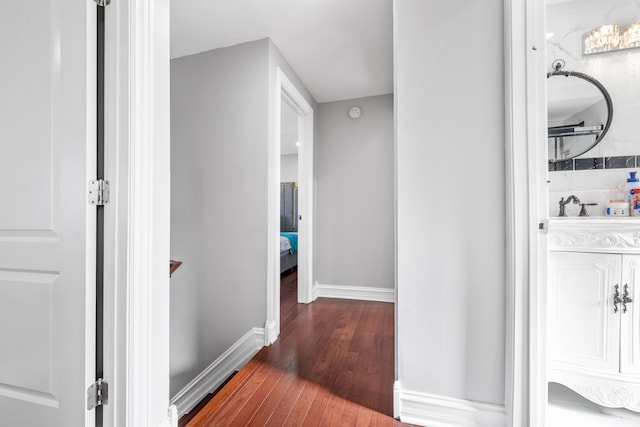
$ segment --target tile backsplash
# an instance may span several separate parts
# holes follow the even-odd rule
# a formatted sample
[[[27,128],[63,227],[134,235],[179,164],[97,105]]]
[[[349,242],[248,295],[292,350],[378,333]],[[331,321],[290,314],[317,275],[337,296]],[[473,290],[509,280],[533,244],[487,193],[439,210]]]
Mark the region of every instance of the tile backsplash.
[[[588,158],[579,158],[553,162],[549,162],[549,171],[552,172],[574,170],[616,169],[640,167],[640,155],[629,155],[625,156],[600,157]]]

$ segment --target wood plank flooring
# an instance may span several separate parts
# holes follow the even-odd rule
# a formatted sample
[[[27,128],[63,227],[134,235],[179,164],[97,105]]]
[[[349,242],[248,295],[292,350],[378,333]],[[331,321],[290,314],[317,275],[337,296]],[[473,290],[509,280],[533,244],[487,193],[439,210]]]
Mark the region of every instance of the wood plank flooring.
[[[409,426],[392,418],[392,393],[394,377],[394,309],[393,304],[335,299],[320,299],[309,305],[297,304],[297,277],[295,272],[281,278],[281,333],[276,343],[263,349],[223,387],[194,415],[190,414],[187,427],[235,426]]]

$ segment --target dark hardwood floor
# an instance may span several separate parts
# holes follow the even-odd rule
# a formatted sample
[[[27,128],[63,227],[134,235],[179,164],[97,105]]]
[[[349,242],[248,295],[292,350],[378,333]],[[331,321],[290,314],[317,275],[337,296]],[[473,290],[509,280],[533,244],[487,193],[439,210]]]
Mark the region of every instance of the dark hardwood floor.
[[[189,427],[216,426],[408,426],[392,418],[392,393],[394,377],[394,309],[392,304],[338,299],[320,299],[309,305],[297,303],[297,275],[293,272],[283,277],[281,283],[281,333],[276,343],[263,349],[194,414],[181,420],[181,424]]]

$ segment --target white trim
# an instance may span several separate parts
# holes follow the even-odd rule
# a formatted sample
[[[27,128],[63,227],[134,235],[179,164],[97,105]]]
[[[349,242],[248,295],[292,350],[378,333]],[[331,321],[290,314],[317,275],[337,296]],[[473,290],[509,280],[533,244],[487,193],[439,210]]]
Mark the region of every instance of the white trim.
[[[106,178],[111,181],[111,203],[105,209],[105,377],[110,387],[110,401],[104,410],[106,425],[153,427],[167,418],[169,387],[169,281],[167,270],[169,255],[169,108],[169,0],[120,0],[111,4],[106,10],[106,68],[105,108],[106,113],[105,158]]]
[[[317,281],[313,289],[313,298],[314,302],[318,297],[348,299],[370,301],[396,303],[395,290],[392,288],[385,288],[371,287],[319,284]]]
[[[528,402],[528,376],[524,357],[528,351],[528,333],[524,319],[528,296],[528,255],[527,204],[527,175],[521,172],[527,168],[526,144],[518,143],[526,139],[526,105],[521,101],[525,99],[524,71],[526,67],[526,55],[523,48],[525,35],[524,24],[524,3],[518,0],[505,0],[505,120],[506,215],[506,287],[505,402],[507,425],[514,427],[525,424]]]
[[[274,343],[277,339],[279,335],[279,324],[272,320],[265,322],[264,335],[264,346],[268,346]]]
[[[179,419],[177,408],[175,405],[171,405],[168,410],[168,415],[171,427],[178,427],[178,423]]]
[[[537,223],[546,217],[546,146],[537,142],[544,140],[546,129],[546,113],[544,87],[545,72],[544,1],[505,0],[505,104],[507,233],[506,354],[505,393],[507,426],[544,426],[547,401],[546,366],[546,239],[538,234]]]
[[[395,382],[394,380],[393,391],[393,417],[397,419],[400,419],[400,404],[401,390],[400,385],[398,380],[396,380]]]
[[[158,427],[178,427],[178,423],[179,419],[177,409],[175,405],[171,405],[168,410],[167,417],[160,423]]]
[[[393,104],[394,124],[394,143],[393,147],[394,165],[394,198],[393,202],[394,224],[394,301],[396,301],[394,308],[394,378],[396,381],[394,384],[394,391],[393,410],[394,418],[399,418],[400,403],[399,398],[399,386],[398,382],[399,374],[399,348],[398,337],[399,333],[398,322],[398,269],[398,195],[398,106],[399,99],[398,94],[397,62],[398,50],[397,42],[398,36],[398,15],[397,6],[398,0],[393,0],[392,6],[393,32],[393,78],[394,100]]]
[[[298,247],[298,303],[310,303],[312,299],[313,259],[313,232],[314,228],[313,203],[313,164],[314,142],[313,132],[314,122],[314,110],[295,85],[278,66],[276,70],[277,106],[279,112],[281,105],[281,96],[286,97],[289,105],[298,113],[298,134],[299,139],[298,156],[298,186],[299,190],[298,213],[302,218],[298,223],[299,238]],[[280,147],[280,132],[278,132],[278,147]],[[279,181],[277,187],[279,195]]]
[[[169,122],[169,1],[139,0],[129,2],[129,132],[128,263],[127,288],[128,308],[127,335],[127,426],[153,426],[169,408],[169,357],[169,276],[166,271],[169,258],[170,167]]]
[[[398,414],[402,422],[431,427],[499,427],[505,425],[505,410],[503,406],[424,393],[403,390],[399,383],[394,384],[394,401],[397,401]]]
[[[196,377],[181,390],[169,402],[177,407],[178,417],[181,417],[187,413],[201,401],[206,395],[219,387],[233,372],[238,370],[248,362],[263,346],[265,339],[265,333],[264,329],[258,328],[253,328],[235,343]]]
[[[529,328],[529,349],[528,358],[529,384],[529,426],[546,426],[546,411],[548,403],[547,366],[547,347],[546,342],[547,328],[547,234],[539,233],[537,224],[544,220],[548,221],[547,194],[548,161],[547,144],[540,144],[547,139],[546,67],[545,0],[526,1],[526,39],[529,46],[524,80],[527,90],[527,135],[526,140],[528,167],[528,199],[529,265],[529,284],[528,317],[524,319]]]
[[[272,110],[269,116],[271,121],[268,154],[268,192],[267,279],[267,322],[269,343],[275,342],[280,330],[280,275],[279,240],[278,236],[280,228],[279,216],[280,194],[280,151],[281,109],[282,97],[285,96],[299,116],[299,165],[298,187],[302,189],[299,193],[298,211],[304,217],[299,223],[298,292],[298,303],[308,303],[312,301],[313,254],[313,139],[313,109],[297,88],[279,67],[275,69],[275,86],[272,92]]]

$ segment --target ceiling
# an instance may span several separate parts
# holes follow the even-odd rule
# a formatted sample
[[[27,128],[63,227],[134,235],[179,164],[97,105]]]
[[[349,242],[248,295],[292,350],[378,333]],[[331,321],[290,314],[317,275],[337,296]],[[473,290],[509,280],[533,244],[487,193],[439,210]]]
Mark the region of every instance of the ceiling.
[[[392,0],[176,0],[171,2],[171,57],[175,58],[218,48],[270,37],[283,54],[318,103],[392,93],[393,81]]]

